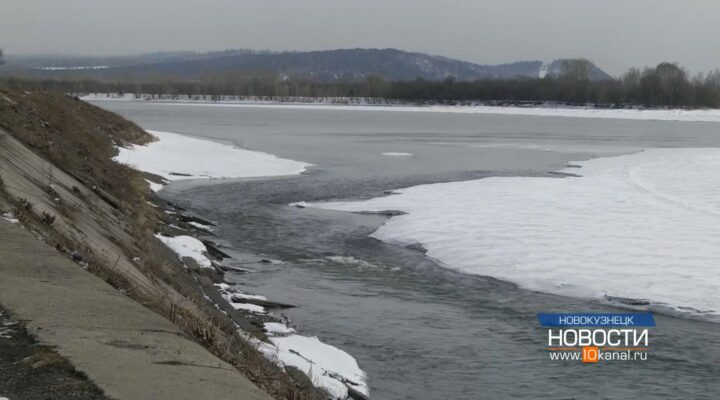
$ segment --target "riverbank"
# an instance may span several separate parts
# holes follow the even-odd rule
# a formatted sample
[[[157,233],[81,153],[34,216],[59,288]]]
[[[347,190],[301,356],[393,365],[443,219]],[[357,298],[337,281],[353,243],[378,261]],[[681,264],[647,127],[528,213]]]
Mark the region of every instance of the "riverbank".
[[[294,376],[264,356],[252,338],[265,339],[264,329],[241,317],[230,319],[207,294],[203,282],[208,276],[164,245],[156,236],[169,234],[165,214],[156,205],[162,202],[149,188],[146,178],[154,179],[112,161],[119,147],[144,144],[154,139],[130,121],[63,95],[1,90],[0,101],[0,208],[7,235],[18,242],[6,240],[1,243],[3,276],[0,303],[29,326],[44,341],[48,341],[107,392],[118,398],[159,398],[151,391],[166,391],[180,398],[218,397],[318,399],[327,396],[314,388],[308,379]],[[188,367],[181,384],[168,388],[178,377],[176,369]],[[227,393],[202,388],[220,380]],[[175,337],[161,345],[162,339],[146,332],[158,333]],[[212,365],[221,367],[203,369],[204,373],[192,374],[193,369]],[[121,363],[128,374],[116,374],[116,363]],[[239,325],[248,327],[247,334]]]
[[[205,293],[221,310],[232,318],[238,326],[240,334],[244,336],[269,360],[284,370],[296,370],[304,374],[312,384],[324,390],[334,399],[358,398],[363,400],[369,396],[366,376],[353,357],[340,349],[326,344],[316,337],[307,337],[299,334],[279,311],[293,306],[274,302],[259,294],[244,293],[233,284],[223,280],[222,274],[228,270],[242,273],[248,270],[228,267],[220,263],[228,256],[207,238],[212,238],[216,224],[186,213],[184,209],[174,204],[155,204],[163,214],[164,226],[156,237],[176,253],[186,266],[201,274]],[[115,160],[150,174],[149,184],[157,191],[170,182],[184,180],[267,177],[299,174],[312,164],[283,159],[267,154],[220,143],[167,132],[149,131],[156,137],[151,143],[121,148]],[[258,259],[256,264],[282,263],[276,260]],[[249,321],[256,329],[242,326]],[[187,164],[189,158],[194,162]]]
[[[450,113],[464,114],[513,115],[576,118],[619,119],[661,121],[720,122],[720,109],[660,108],[650,108],[634,106],[610,105],[589,105],[548,102],[492,102],[460,101],[415,103],[389,99],[367,98],[308,98],[286,97],[224,96],[196,95],[191,96],[179,95],[127,94],[105,93],[81,93],[75,95],[86,101],[133,101],[164,104],[229,107],[274,107],[294,109],[378,111]]]
[[[52,346],[78,369],[84,372],[109,398],[124,399],[148,399],[167,400],[209,398],[218,399],[235,399],[240,395],[245,399],[270,400],[270,396],[261,390],[232,366],[211,354],[167,320],[132,300],[42,242],[17,224],[0,221],[0,235],[3,239],[0,249],[0,276],[0,302],[26,323],[30,332],[42,342]],[[35,388],[43,398],[52,390],[52,386]],[[15,393],[1,393],[13,400]],[[39,383],[25,382],[30,385]]]

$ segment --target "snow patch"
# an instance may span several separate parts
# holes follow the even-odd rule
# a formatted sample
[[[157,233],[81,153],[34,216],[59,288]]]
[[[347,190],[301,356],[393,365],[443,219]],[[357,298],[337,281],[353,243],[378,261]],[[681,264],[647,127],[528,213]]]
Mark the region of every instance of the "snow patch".
[[[157,233],[155,236],[157,238],[176,253],[181,259],[184,257],[189,257],[195,260],[202,268],[212,268],[212,261],[206,256],[207,252],[207,249],[201,241],[193,237],[184,235],[172,237],[167,237]]]
[[[348,386],[367,396],[369,392],[365,373],[359,367],[355,359],[347,353],[335,347],[323,343],[316,337],[307,337],[294,334],[287,336],[268,336],[272,344],[257,341],[259,350],[268,358],[281,366],[292,366],[304,372],[311,380],[315,386],[325,389],[333,399],[347,399],[349,395]]]
[[[127,148],[120,147],[118,155],[113,160],[139,170],[158,175],[169,181],[188,179],[204,179],[266,177],[299,174],[312,164],[279,158],[266,153],[244,149],[234,146],[168,132],[147,131],[158,139],[146,145],[132,145]]]
[[[333,399],[347,399],[349,395],[348,387],[366,395],[369,391],[365,374],[359,367],[355,359],[344,351],[323,343],[316,337],[307,337],[296,334],[296,330],[281,322],[265,322],[264,326],[267,336],[271,343],[262,342],[256,338],[245,335],[266,357],[280,367],[291,366],[298,368],[309,377],[315,386],[325,389]],[[256,305],[245,303],[237,303],[232,300],[244,298],[266,300],[263,296],[242,293],[235,289],[235,285],[224,283],[215,284],[222,297],[226,299],[235,309],[241,309],[260,314],[266,314],[264,308]]]
[[[540,67],[538,73],[538,78],[541,79],[545,78],[547,75],[548,74],[551,63],[547,62],[543,62]]]
[[[151,181],[147,179],[144,180],[148,183],[148,184],[150,188],[153,192],[157,192],[161,190],[162,189],[164,185],[157,183]]]
[[[259,314],[265,314],[265,310],[264,307],[258,305],[247,303],[236,303],[231,300],[228,300],[232,307],[237,310],[243,310],[254,313]]]
[[[238,300],[244,299],[257,300],[266,300],[266,297],[259,295],[255,295],[243,293],[235,289],[234,286],[223,283],[215,284],[220,294],[235,310],[240,309],[259,314],[265,314],[265,309],[261,306],[253,304],[240,302]]]
[[[76,70],[97,70],[106,69],[110,66],[99,65],[97,66],[70,66],[62,67],[44,66],[32,68],[38,70],[53,71]]]
[[[255,295],[238,292],[235,292],[232,296],[241,299],[245,299],[264,300],[262,301],[267,300],[265,296],[259,295]]]
[[[3,214],[0,217],[1,218],[9,222],[14,224],[18,224],[20,221],[16,218],[15,218],[14,214],[8,212]]]
[[[189,221],[188,224],[197,228],[207,231],[212,232],[214,229],[214,227],[209,225],[202,224],[194,221]]]
[[[248,341],[255,344],[266,357],[281,367],[290,366],[298,368],[309,377],[315,386],[326,389],[333,399],[348,399],[348,386],[367,395],[369,391],[367,384],[365,373],[359,368],[355,359],[344,351],[323,343],[316,337],[307,337],[296,334],[296,330],[281,322],[265,322],[264,327],[271,343],[263,342],[255,338],[248,337]],[[241,309],[260,314],[265,314],[264,308],[256,305],[245,303],[237,303],[232,300],[239,298],[257,299],[266,300],[263,296],[242,293],[236,290],[234,285],[220,283],[215,285],[221,295],[236,309]]]
[[[265,322],[264,327],[268,334],[283,335],[291,334],[296,332],[296,330],[282,323],[274,322]]]
[[[380,268],[379,266],[363,260],[350,256],[328,256],[324,259],[337,263],[350,265],[358,267],[363,268],[375,269]]]
[[[652,303],[707,317],[720,315],[720,221],[720,149],[652,149],[633,154],[574,163],[583,168],[570,168],[560,171],[582,175],[578,177],[494,177],[476,180],[416,186],[399,190],[399,194],[358,202],[315,203],[306,206],[350,212],[400,210],[408,214],[393,217],[370,236],[401,246],[422,243],[429,257],[440,261],[443,266],[465,273],[495,277],[516,283],[528,289],[572,296],[598,298],[607,296],[634,299],[649,299]]]
[[[11,330],[7,328],[1,327],[0,328],[0,339],[12,339]],[[0,399],[1,400],[2,400],[1,396]]]

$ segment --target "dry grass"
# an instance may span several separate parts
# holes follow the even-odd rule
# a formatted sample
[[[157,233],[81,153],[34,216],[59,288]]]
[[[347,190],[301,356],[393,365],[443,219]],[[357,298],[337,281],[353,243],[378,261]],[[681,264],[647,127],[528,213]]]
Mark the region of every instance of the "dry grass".
[[[54,351],[46,347],[42,347],[31,356],[22,360],[20,362],[28,367],[35,369],[40,368],[51,366],[56,366],[60,365],[63,366],[67,364],[67,361]]]
[[[227,319],[218,319],[214,318],[206,319],[187,314],[181,309],[170,307],[172,314],[169,318],[200,342],[213,353],[240,370],[254,383],[276,398],[295,400],[319,400],[328,398],[322,391],[294,380],[269,360],[253,345],[246,339],[240,336]]]

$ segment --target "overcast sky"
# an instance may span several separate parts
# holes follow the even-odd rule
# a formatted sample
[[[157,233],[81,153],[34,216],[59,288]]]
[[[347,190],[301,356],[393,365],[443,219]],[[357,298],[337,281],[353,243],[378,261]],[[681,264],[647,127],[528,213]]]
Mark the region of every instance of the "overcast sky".
[[[363,47],[391,47],[458,58],[474,62],[491,64],[521,60],[549,60],[562,57],[587,57],[611,73],[618,74],[631,66],[652,65],[664,60],[677,61],[693,71],[720,68],[720,1],[712,0],[251,0],[0,0],[0,45],[7,53],[122,54],[168,50],[195,50],[200,51],[240,48],[283,50],[306,50]]]

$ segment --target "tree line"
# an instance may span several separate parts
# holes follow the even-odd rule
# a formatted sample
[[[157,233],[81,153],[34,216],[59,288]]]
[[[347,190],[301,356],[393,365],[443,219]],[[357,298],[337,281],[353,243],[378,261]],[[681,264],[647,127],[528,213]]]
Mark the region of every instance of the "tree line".
[[[451,77],[441,81],[418,79],[410,81],[389,81],[377,76],[370,76],[363,80],[329,82],[320,82],[299,78],[293,78],[268,72],[239,72],[217,75],[194,80],[162,78],[140,81],[109,77],[98,80],[76,78],[59,80],[51,79],[4,78],[4,84],[31,89],[81,94],[88,93],[112,93],[160,96],[167,98],[182,96],[189,98],[205,96],[218,100],[224,96],[278,98],[355,98],[382,99],[394,102],[458,104],[472,102],[501,103],[549,102],[610,107],[644,106],[651,107],[720,108],[720,70],[691,77],[685,69],[674,63],[664,63],[641,70],[633,68],[618,78],[603,80],[590,80],[588,70],[581,63],[567,68],[563,74],[541,78],[521,78],[517,79],[461,81]]]

